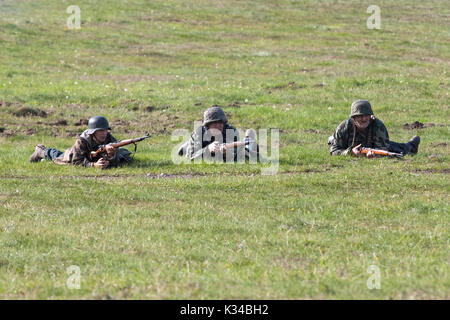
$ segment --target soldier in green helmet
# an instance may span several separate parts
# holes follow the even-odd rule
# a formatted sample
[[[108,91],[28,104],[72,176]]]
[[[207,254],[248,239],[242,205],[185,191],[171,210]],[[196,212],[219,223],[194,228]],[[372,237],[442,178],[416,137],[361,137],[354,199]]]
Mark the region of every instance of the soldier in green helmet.
[[[337,128],[334,134],[329,139],[330,151],[331,155],[350,155],[358,157],[375,157],[374,153],[369,151],[367,154],[361,153],[361,147],[384,150],[397,153],[413,155],[417,153],[420,140],[420,136],[414,136],[408,143],[398,143],[389,140],[388,132],[383,122],[374,116],[370,103],[366,100],[357,100],[352,103],[350,118],[342,122]]]
[[[89,119],[88,124],[88,129],[84,131],[81,135],[77,135],[75,143],[72,147],[63,152],[53,148],[47,148],[41,144],[37,145],[34,152],[29,159],[30,162],[37,162],[43,160],[50,160],[58,164],[66,164],[79,165],[87,167],[95,167],[103,169],[118,165],[122,163],[131,161],[131,152],[123,148],[115,148],[106,144],[118,141],[109,133],[111,129],[106,118],[102,116],[94,116]],[[96,151],[100,145],[106,145],[106,157],[99,156],[93,159],[90,155],[92,151]]]
[[[223,110],[219,106],[214,106],[209,108],[204,112],[202,125],[195,128],[189,140],[181,146],[178,152],[180,156],[185,156],[192,160],[200,159],[226,161],[239,161],[240,155],[247,159],[251,156],[258,160],[259,152],[259,148],[254,140],[244,146],[227,147],[227,144],[233,143],[239,141],[239,132],[235,127],[229,124],[226,116]]]

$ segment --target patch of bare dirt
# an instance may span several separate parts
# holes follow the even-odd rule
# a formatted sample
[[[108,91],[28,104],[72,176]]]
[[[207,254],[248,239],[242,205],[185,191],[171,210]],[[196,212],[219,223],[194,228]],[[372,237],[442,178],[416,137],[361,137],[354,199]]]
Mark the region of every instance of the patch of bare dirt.
[[[76,126],[87,126],[88,124],[88,119],[81,119],[74,124]]]
[[[4,137],[6,138],[14,136],[16,133],[15,131],[7,129],[4,130],[4,131],[0,133],[0,137]]]
[[[310,128],[305,131],[308,133],[317,134],[322,133],[321,131],[316,129]]]
[[[49,123],[50,125],[59,126],[67,126],[68,124],[69,123],[65,120],[63,119],[61,119],[55,122]]]
[[[28,128],[27,130],[26,128],[25,134],[28,135],[33,135],[37,133],[37,129],[33,128]]]
[[[43,117],[43,118],[47,117],[47,113],[45,111],[28,107],[22,107],[17,110],[12,112],[12,114],[18,117],[36,116]]]
[[[70,137],[76,137],[79,133],[78,131],[66,130],[65,132],[65,136]]]
[[[409,123],[404,124],[403,128],[408,130],[419,129],[428,128],[436,126],[443,126],[445,125],[436,124],[431,122],[427,123],[422,123],[418,121],[415,121],[409,124]]]
[[[403,127],[406,129],[410,130],[414,129],[423,128],[424,126],[424,124],[418,121],[416,121],[410,124],[406,123]]]
[[[235,101],[234,102],[229,104],[228,107],[240,107],[241,106],[240,103],[241,102]]]
[[[176,126],[176,121],[179,117],[176,115],[170,114],[164,111],[155,111],[155,116],[152,121],[152,125],[150,126],[150,130],[149,130],[151,134],[169,134]]]
[[[116,126],[127,126],[129,125],[128,122],[121,119],[118,119],[114,120],[113,124]]]
[[[113,121],[111,126],[113,130],[118,131],[122,130],[126,133],[130,132],[126,129],[130,127],[130,123],[127,121],[121,119],[117,119]]]
[[[1,100],[0,103],[0,107],[5,107],[14,106],[18,108],[20,108],[24,106],[19,102],[10,102],[3,100]]]
[[[440,142],[442,143],[431,143],[431,146],[434,147],[446,147],[449,145],[445,142]]]

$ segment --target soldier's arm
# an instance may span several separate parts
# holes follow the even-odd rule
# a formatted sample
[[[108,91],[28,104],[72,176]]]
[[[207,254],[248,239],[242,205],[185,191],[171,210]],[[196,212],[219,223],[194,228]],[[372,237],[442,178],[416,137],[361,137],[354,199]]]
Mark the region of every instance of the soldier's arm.
[[[90,155],[89,157],[90,152],[87,145],[87,142],[82,139],[77,139],[74,146],[73,147],[73,155],[71,161],[72,165],[81,165],[87,167],[93,167],[95,162],[90,161]]]
[[[114,152],[114,155],[110,157],[109,155],[106,157],[109,162],[109,166],[117,166],[120,162],[120,152],[119,148],[116,148]],[[112,143],[119,142],[113,136],[109,134],[107,140],[107,144]]]
[[[196,129],[191,135],[186,151],[186,157],[190,158],[190,159],[195,156],[193,155],[205,154],[207,147],[202,148],[202,132],[201,127],[200,129]]]
[[[340,124],[333,135],[334,138],[330,148],[330,154],[333,155],[347,155],[351,154],[351,146],[348,146],[348,141],[347,137],[348,131],[346,128],[345,123]]]

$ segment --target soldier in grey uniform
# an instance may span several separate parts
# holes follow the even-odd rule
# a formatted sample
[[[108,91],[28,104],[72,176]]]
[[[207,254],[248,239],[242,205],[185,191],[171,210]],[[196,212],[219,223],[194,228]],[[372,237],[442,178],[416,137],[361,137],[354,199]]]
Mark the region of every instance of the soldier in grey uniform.
[[[178,153],[181,156],[185,156],[192,160],[200,158],[210,160],[214,158],[218,159],[222,158],[223,161],[237,161],[239,152],[243,151],[243,153],[247,159],[253,155],[257,160],[259,156],[259,149],[255,141],[251,148],[247,146],[235,147],[231,150],[227,150],[226,143],[235,142],[239,141],[239,132],[234,126],[230,125],[223,110],[219,107],[210,107],[204,113],[202,125],[196,128],[188,141],[179,148]]]
[[[328,143],[330,146],[330,155],[350,155],[358,157],[366,156],[371,157],[376,156],[371,152],[364,154],[359,151],[361,147],[377,149],[398,153],[413,155],[417,153],[420,140],[420,136],[414,136],[408,143],[398,143],[389,140],[388,132],[383,122],[374,116],[370,103],[366,100],[357,100],[352,103],[350,118],[342,122],[337,128],[333,136],[329,137]]]
[[[41,144],[37,145],[34,152],[29,159],[30,162],[37,162],[43,160],[50,160],[58,164],[66,164],[79,165],[87,167],[96,167],[104,169],[110,167],[119,165],[120,163],[131,162],[130,151],[124,148],[116,148],[107,145],[117,141],[110,133],[111,128],[106,118],[102,116],[94,116],[89,119],[88,124],[88,129],[81,134],[77,136],[75,143],[72,147],[63,152],[53,148],[47,148]],[[91,158],[90,153],[98,149],[100,145],[106,145],[107,152],[106,156],[99,156],[95,158]]]

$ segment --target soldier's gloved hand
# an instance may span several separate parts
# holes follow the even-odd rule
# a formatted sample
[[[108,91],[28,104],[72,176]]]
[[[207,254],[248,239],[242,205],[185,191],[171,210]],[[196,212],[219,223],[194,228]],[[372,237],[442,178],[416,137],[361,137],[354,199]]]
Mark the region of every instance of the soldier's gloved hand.
[[[110,145],[106,145],[105,147],[108,157],[112,158],[113,156],[114,158],[115,152],[115,148]]]
[[[105,160],[104,158],[100,158],[97,162],[94,163],[94,167],[96,167],[104,169],[108,167],[109,165],[109,161]]]
[[[360,144],[358,145],[351,150],[352,155],[357,156],[355,157],[360,157],[365,155],[360,152],[361,144]]]
[[[227,149],[226,145],[224,144],[220,144],[219,149],[219,150],[221,153],[225,153]]]
[[[214,153],[220,151],[220,146],[219,142],[216,141],[208,145],[208,150],[211,152],[209,153]]]

